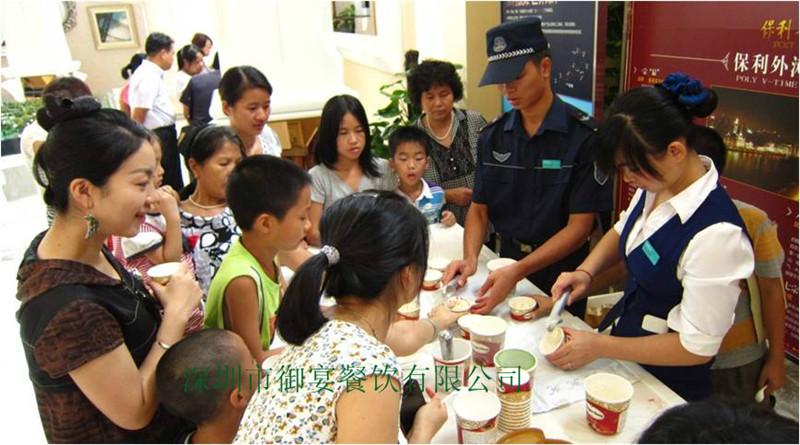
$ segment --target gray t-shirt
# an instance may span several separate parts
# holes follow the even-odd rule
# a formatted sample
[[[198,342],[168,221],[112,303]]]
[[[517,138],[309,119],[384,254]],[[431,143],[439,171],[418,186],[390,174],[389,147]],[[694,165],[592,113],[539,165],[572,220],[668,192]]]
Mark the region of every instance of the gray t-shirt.
[[[311,201],[322,204],[324,210],[336,201],[351,194],[371,189],[382,190],[394,190],[396,186],[396,182],[393,176],[389,170],[388,163],[385,159],[374,158],[381,176],[373,178],[365,174],[362,177],[358,190],[354,190],[346,183],[338,177],[334,171],[321,164],[315,166],[309,172],[312,178]]]

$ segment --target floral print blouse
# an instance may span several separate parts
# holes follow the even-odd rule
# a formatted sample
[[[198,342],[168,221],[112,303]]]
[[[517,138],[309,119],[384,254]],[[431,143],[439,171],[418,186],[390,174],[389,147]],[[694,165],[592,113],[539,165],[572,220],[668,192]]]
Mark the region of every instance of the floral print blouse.
[[[342,394],[382,382],[375,377],[386,375],[394,376],[381,390],[402,391],[396,356],[388,347],[354,324],[338,320],[330,320],[301,346],[289,345],[275,362],[265,370],[265,379],[251,400],[244,414],[234,443],[334,443],[337,437],[336,404]]]

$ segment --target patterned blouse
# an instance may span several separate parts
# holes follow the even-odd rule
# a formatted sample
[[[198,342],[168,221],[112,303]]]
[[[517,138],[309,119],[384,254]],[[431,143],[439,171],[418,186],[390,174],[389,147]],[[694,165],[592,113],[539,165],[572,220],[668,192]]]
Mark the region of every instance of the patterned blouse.
[[[211,281],[219,268],[225,255],[235,240],[239,237],[241,233],[230,209],[226,207],[222,212],[212,217],[197,216],[180,209],[181,229],[193,247],[193,254],[196,275],[203,292],[207,294]]]
[[[454,108],[456,125],[455,135],[449,148],[444,146],[431,137],[432,149],[430,156],[431,161],[423,177],[430,183],[438,184],[445,190],[462,187],[473,189],[477,155],[477,144],[479,131],[488,123],[479,112]],[[464,226],[466,214],[469,206],[460,206],[449,203],[445,205],[444,210],[449,210],[455,214],[458,223]],[[416,125],[425,130],[421,116]]]
[[[334,443],[337,436],[336,405],[339,398],[344,392],[358,391],[359,386],[376,385],[375,377],[382,375],[399,375],[396,357],[389,347],[380,342],[356,325],[338,320],[330,320],[301,346],[288,345],[278,360],[265,373],[265,380],[251,400],[244,414],[234,443]],[[393,379],[384,390],[402,391],[401,384]]]

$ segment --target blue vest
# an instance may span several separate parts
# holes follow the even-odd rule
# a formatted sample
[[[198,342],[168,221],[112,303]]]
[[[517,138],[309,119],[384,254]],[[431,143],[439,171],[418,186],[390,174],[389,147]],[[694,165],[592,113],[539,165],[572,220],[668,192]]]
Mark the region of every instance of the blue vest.
[[[626,256],[625,247],[634,224],[643,212],[645,200],[644,193],[629,215],[620,238],[619,249],[629,271],[623,298],[614,306],[600,325],[599,330],[603,330],[619,317],[618,321],[612,329],[611,335],[623,337],[638,337],[655,334],[642,328],[643,319],[647,314],[666,321],[669,311],[681,302],[684,289],[676,274],[680,257],[693,237],[702,230],[716,223],[726,222],[739,226],[745,231],[743,223],[735,206],[722,187],[718,185],[684,224],[677,214],[660,228],[644,242],[631,251],[630,255]],[[708,363],[694,366],[663,366],[641,365],[648,371],[686,400],[691,401],[704,399],[711,395],[712,389],[709,370],[713,360]]]

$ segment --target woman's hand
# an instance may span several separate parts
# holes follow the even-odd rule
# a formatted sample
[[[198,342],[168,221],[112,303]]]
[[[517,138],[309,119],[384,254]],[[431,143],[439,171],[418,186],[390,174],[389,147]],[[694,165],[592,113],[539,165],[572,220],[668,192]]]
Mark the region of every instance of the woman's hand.
[[[579,368],[591,362],[600,357],[598,344],[601,334],[588,331],[584,331],[566,327],[562,327],[565,334],[565,343],[555,351],[545,357],[553,364],[560,369],[570,370]]]
[[[554,301],[561,297],[562,293],[566,290],[571,288],[570,298],[567,304],[570,305],[579,300],[585,295],[588,290],[592,277],[586,271],[580,270],[575,270],[577,271],[561,273],[554,284],[551,289],[551,294]]]
[[[431,399],[417,411],[414,421],[412,429],[409,434],[409,443],[430,443],[431,440],[448,418],[447,406],[442,402],[442,398],[434,391],[430,387],[426,387],[426,392]]]
[[[181,263],[180,267],[172,276],[166,286],[160,284],[154,281],[151,282],[151,286],[164,308],[165,316],[174,316],[186,321],[199,303],[203,294],[197,282],[189,272],[185,264]]]
[[[466,314],[466,312],[455,312],[451,311],[443,304],[439,304],[430,311],[427,318],[430,320],[441,330],[445,329],[457,322],[460,317]]]

